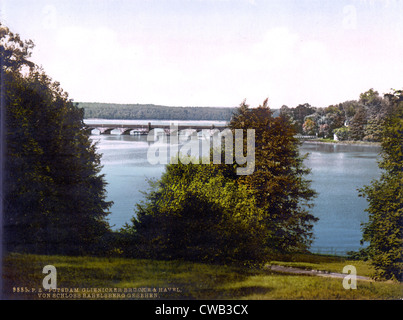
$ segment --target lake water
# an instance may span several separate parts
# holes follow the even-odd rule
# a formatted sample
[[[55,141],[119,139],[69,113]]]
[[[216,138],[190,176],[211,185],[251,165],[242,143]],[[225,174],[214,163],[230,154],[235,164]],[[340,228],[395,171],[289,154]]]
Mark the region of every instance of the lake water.
[[[312,181],[312,187],[318,192],[318,196],[314,201],[315,205],[311,212],[320,220],[315,224],[314,231],[315,239],[311,247],[311,251],[321,253],[344,254],[348,251],[360,249],[361,224],[369,219],[365,210],[368,201],[359,197],[357,189],[369,184],[374,179],[379,177],[380,172],[377,165],[379,147],[373,146],[330,144],[316,144],[307,142],[301,146],[301,154],[309,152],[309,156],[305,163],[312,171],[309,177]],[[135,205],[144,199],[143,192],[148,190],[148,179],[158,179],[164,171],[165,165],[160,164],[154,165],[150,164],[147,159],[147,152],[152,142],[147,142],[147,136],[133,135],[121,135],[112,131],[112,135],[91,135],[91,139],[98,142],[98,151],[103,155],[101,161],[107,183],[108,199],[114,201],[109,217],[109,221],[114,230],[119,229],[133,217]],[[104,123],[121,123],[122,120],[103,120]],[[223,124],[216,120],[213,124]],[[100,120],[91,120],[96,123]],[[158,121],[158,123],[171,123]],[[191,123],[203,123],[199,121]]]
[[[368,215],[365,211],[368,204],[367,200],[358,196],[357,189],[369,184],[374,179],[379,178],[380,174],[377,161],[379,157],[380,147],[374,146],[327,144],[315,144],[307,142],[301,146],[301,153],[309,152],[309,156],[305,163],[311,170],[312,187],[319,193],[314,202],[315,206],[312,210],[313,214],[320,219],[315,225],[314,230],[315,240],[311,248],[313,252],[339,254],[344,254],[349,251],[360,249],[360,241],[362,237],[361,224],[368,221]]]

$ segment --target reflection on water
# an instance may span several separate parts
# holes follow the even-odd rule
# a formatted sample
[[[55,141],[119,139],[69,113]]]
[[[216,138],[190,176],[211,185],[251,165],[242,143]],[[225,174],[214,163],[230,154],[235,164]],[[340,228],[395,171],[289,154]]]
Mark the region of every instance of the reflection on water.
[[[353,145],[304,143],[301,148],[301,153],[310,153],[305,165],[313,170],[309,177],[312,181],[312,186],[318,193],[312,213],[320,219],[315,225],[314,230],[315,239],[311,250],[315,252],[343,254],[347,251],[359,249],[361,236],[361,223],[367,222],[367,215],[364,210],[367,206],[367,201],[359,197],[357,189],[369,184],[373,179],[378,178],[380,172],[377,165],[377,159],[380,148],[375,146]],[[103,167],[102,171],[107,181],[108,200],[114,201],[109,218],[110,223],[114,229],[119,229],[134,216],[135,204],[145,199],[142,192],[148,189],[148,179],[158,179],[164,171],[165,166],[161,164],[151,165],[147,160],[147,151],[151,142],[147,142],[147,137],[138,135],[92,135],[91,137],[94,141],[98,141],[98,150],[103,155],[101,160]]]

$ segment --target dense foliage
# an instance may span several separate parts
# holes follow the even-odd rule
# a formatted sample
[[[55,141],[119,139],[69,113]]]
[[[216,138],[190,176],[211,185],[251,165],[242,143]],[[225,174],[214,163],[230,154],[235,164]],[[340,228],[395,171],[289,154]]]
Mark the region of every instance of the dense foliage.
[[[133,221],[133,225],[126,228],[126,232],[132,235],[131,244],[134,248],[134,254],[149,258],[160,259],[180,259],[218,263],[237,262],[261,262],[265,250],[264,241],[266,236],[260,223],[261,217],[254,205],[254,199],[251,192],[228,177],[224,169],[210,165],[183,164],[179,163],[175,165],[168,165],[166,172],[156,186],[155,190],[148,195],[146,204],[137,206],[137,214]]]
[[[237,175],[238,164],[169,164],[164,175],[154,185],[145,202],[137,206],[136,215],[132,220],[132,225],[127,225],[122,232],[125,243],[123,247],[128,248],[132,247],[132,254],[151,258],[182,259],[220,263],[239,263],[254,264],[264,262],[270,253],[303,251],[307,249],[310,243],[312,224],[317,219],[308,213],[310,201],[315,194],[309,187],[309,182],[303,177],[309,172],[304,166],[298,152],[298,140],[294,138],[295,130],[286,117],[274,118],[266,103],[255,109],[250,109],[244,102],[238,109],[230,123],[231,133],[238,129],[253,129],[256,133],[256,155],[254,163],[256,170],[250,175]],[[241,142],[247,144],[246,131]]]
[[[152,120],[204,120],[229,121],[234,110],[234,108],[215,107],[172,107],[149,104],[118,104],[96,103],[80,102],[79,106],[85,110],[85,118],[119,119]]]
[[[105,200],[106,196],[104,179],[100,172],[100,157],[96,152],[95,147],[83,130],[83,111],[70,101],[67,94],[39,68],[29,61],[30,53],[33,46],[32,41],[22,41],[19,36],[0,25],[1,85],[1,103],[3,114],[5,157],[3,177],[4,190],[3,205],[4,243],[7,250],[54,254],[70,254],[93,253],[97,251],[100,239],[108,232],[109,226],[105,219],[111,204]]]
[[[352,100],[322,108],[313,107],[307,103],[301,104],[294,108],[290,108],[286,106],[281,107],[280,113],[289,117],[293,123],[298,133],[305,135],[317,135],[318,137],[345,140],[379,142],[381,138],[380,134],[384,124],[385,119],[390,112],[390,104],[388,101],[387,94],[383,97],[376,91],[370,88],[367,92],[360,94],[359,100]]]
[[[375,267],[376,271],[376,276],[380,278],[403,280],[403,178],[403,91],[397,91],[392,94],[388,94],[387,98],[391,106],[391,114],[386,118],[382,133],[382,158],[378,166],[383,170],[380,179],[373,181],[371,185],[364,187],[361,191],[363,196],[367,198],[369,205],[367,211],[369,214],[369,222],[363,225],[363,240],[369,242],[369,246],[363,251],[368,255]]]
[[[307,249],[311,242],[313,223],[318,220],[308,212],[312,201],[316,194],[310,187],[310,181],[305,178],[311,171],[303,165],[304,158],[299,155],[299,140],[295,138],[295,129],[286,116],[273,117],[273,113],[267,105],[267,99],[259,108],[252,109],[243,102],[230,122],[230,129],[254,129],[256,137],[255,144],[255,172],[250,175],[238,176],[239,183],[253,192],[259,209],[263,210],[265,227],[268,234],[267,246],[278,251],[286,252],[295,251],[303,251]]]

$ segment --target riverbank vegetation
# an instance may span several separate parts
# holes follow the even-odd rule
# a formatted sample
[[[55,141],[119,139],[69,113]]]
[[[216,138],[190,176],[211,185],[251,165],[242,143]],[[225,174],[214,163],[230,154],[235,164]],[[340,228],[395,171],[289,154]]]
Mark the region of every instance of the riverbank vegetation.
[[[403,181],[403,92],[400,90],[400,94],[390,97],[394,101],[392,112],[385,120],[385,124],[382,133],[382,151],[379,166],[382,171],[382,175],[378,180],[372,181],[370,185],[364,187],[360,190],[362,196],[367,198],[369,205],[367,209],[369,216],[369,222],[363,225],[363,240],[369,243],[368,247],[362,250],[362,255],[366,255],[372,260],[376,270],[376,277],[381,278],[403,280],[403,193],[402,189]]]
[[[381,95],[374,89],[369,89],[367,92],[361,93],[358,100],[352,100],[324,107],[313,107],[309,103],[301,104],[294,108],[290,108],[286,106],[282,106],[280,110],[280,114],[288,116],[295,126],[298,133],[304,135],[315,135],[319,138],[330,139],[341,141],[351,141],[380,142],[382,138],[382,130],[385,125],[385,121],[392,111],[394,104],[394,96],[401,94],[401,90],[392,90],[392,92]]]

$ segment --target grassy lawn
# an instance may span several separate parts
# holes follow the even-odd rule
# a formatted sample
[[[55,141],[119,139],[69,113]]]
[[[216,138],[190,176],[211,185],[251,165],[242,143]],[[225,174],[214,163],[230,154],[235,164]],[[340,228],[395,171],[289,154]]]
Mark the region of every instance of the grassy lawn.
[[[401,283],[358,281],[356,290],[344,290],[341,279],[302,275],[290,275],[278,273],[264,269],[260,270],[177,261],[165,261],[113,258],[75,257],[11,254],[4,259],[3,278],[7,297],[11,299],[41,299],[46,293],[42,286],[42,281],[45,276],[42,272],[44,265],[54,265],[57,270],[57,286],[59,291],[49,293],[46,298],[71,299],[75,292],[76,298],[93,299],[165,299],[328,299],[399,299],[403,296]],[[359,261],[347,261],[341,258],[312,255],[298,255],[281,257],[271,263],[337,272],[341,272],[344,265],[351,264],[356,266],[359,275],[370,275],[371,269],[367,262]]]

